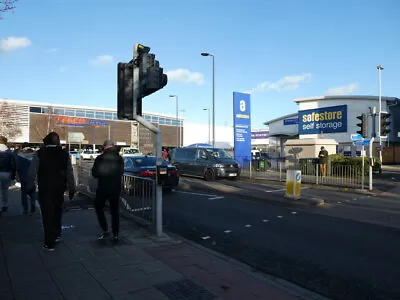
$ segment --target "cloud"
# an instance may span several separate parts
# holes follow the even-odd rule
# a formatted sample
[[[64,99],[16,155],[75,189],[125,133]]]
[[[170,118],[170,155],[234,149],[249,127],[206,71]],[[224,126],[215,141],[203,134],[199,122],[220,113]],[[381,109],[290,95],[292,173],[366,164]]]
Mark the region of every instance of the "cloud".
[[[8,37],[8,38],[0,40],[0,53],[12,52],[13,51],[21,48],[25,48],[31,45],[31,40],[25,37]]]
[[[274,82],[268,81],[259,84],[254,88],[251,90],[245,92],[247,93],[258,92],[273,91],[282,92],[284,91],[295,90],[299,88],[301,84],[305,83],[309,83],[311,81],[312,75],[311,73],[304,73],[300,75],[286,76]]]
[[[114,59],[112,56],[108,55],[99,55],[94,59],[90,60],[89,63],[94,66],[104,66],[113,63]]]
[[[166,73],[168,77],[168,81],[170,82],[187,83],[195,83],[201,86],[204,82],[204,74],[197,72],[191,72],[190,70],[186,69],[175,69],[177,70],[167,71]]]
[[[52,48],[47,50],[46,49],[46,53],[52,53],[57,52],[60,50],[57,48]]]
[[[351,84],[339,87],[335,87],[328,89],[325,93],[325,95],[345,95],[350,94],[357,90],[359,86],[359,84],[357,83],[351,83]]]

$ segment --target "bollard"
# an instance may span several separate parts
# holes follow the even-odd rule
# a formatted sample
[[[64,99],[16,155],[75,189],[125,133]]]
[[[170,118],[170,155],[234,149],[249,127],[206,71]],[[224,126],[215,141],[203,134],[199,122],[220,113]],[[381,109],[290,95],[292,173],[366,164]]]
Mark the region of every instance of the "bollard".
[[[285,197],[293,199],[299,199],[301,195],[301,171],[299,170],[287,170],[286,187]]]

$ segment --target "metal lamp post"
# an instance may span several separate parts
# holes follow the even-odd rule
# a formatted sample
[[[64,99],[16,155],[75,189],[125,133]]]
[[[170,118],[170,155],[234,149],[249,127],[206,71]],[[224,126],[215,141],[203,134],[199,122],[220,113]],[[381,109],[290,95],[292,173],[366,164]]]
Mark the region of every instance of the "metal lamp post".
[[[210,125],[210,109],[208,108],[204,108],[203,111],[208,111],[208,144],[212,143],[211,142],[210,137],[210,128],[211,130]]]
[[[171,95],[168,97],[175,98],[176,102],[176,143],[177,147],[181,146],[179,144],[180,139],[179,134],[179,121],[178,116],[179,118],[178,101],[178,96],[176,95]]]
[[[381,71],[385,68],[381,65],[379,65],[376,67],[378,71],[379,85],[379,105],[378,124],[379,143],[379,153],[380,163],[382,163],[382,146],[381,127],[381,121],[382,103],[382,82]]]
[[[215,147],[215,62],[214,55],[206,52],[202,52],[201,55],[204,56],[211,56],[212,58],[212,73],[213,81],[212,90],[213,94],[212,101],[212,145],[214,149]]]

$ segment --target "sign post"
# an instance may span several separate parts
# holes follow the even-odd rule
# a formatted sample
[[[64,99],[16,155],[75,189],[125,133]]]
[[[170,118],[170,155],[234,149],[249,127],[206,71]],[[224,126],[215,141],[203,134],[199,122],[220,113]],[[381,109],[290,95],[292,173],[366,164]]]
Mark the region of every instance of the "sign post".
[[[373,152],[372,146],[373,148],[374,137],[372,137],[370,141],[369,148],[369,161],[370,159],[369,168],[369,190],[371,191],[373,188],[373,162],[373,156],[372,152]]]
[[[251,129],[250,106],[250,94],[235,92],[233,92],[233,112],[234,134],[234,157],[236,161],[238,161],[242,168],[249,168],[251,173]]]

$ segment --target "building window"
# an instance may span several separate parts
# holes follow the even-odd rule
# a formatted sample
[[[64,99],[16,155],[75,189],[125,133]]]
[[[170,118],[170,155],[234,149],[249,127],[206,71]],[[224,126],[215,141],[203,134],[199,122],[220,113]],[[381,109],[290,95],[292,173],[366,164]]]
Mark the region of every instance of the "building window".
[[[114,112],[113,114],[113,118],[114,120],[118,120],[118,116],[117,113]]]
[[[86,117],[89,118],[94,118],[94,111],[91,111],[87,110],[86,113]]]
[[[159,118],[159,124],[164,125],[166,124],[166,118],[160,117]]]
[[[79,117],[85,117],[85,111],[83,110],[76,110],[76,116]]]
[[[105,115],[105,119],[110,120],[114,119],[113,118],[113,114],[110,112],[105,112],[104,115]]]
[[[164,124],[168,125],[172,125],[172,121],[176,121],[169,118],[166,118],[166,123]]]
[[[157,116],[151,116],[152,120],[151,122],[155,123],[159,123],[159,117]]]
[[[105,117],[104,116],[104,112],[102,112],[96,111],[95,114],[95,118],[100,119],[104,119]]]
[[[151,122],[151,116],[147,115],[144,115],[145,119],[146,120]]]
[[[65,113],[67,116],[75,116],[75,111],[73,110],[66,110]]]
[[[64,109],[56,108],[55,107],[54,112],[56,115],[65,115],[65,110]]]
[[[30,112],[33,113],[41,113],[41,107],[30,107]]]

